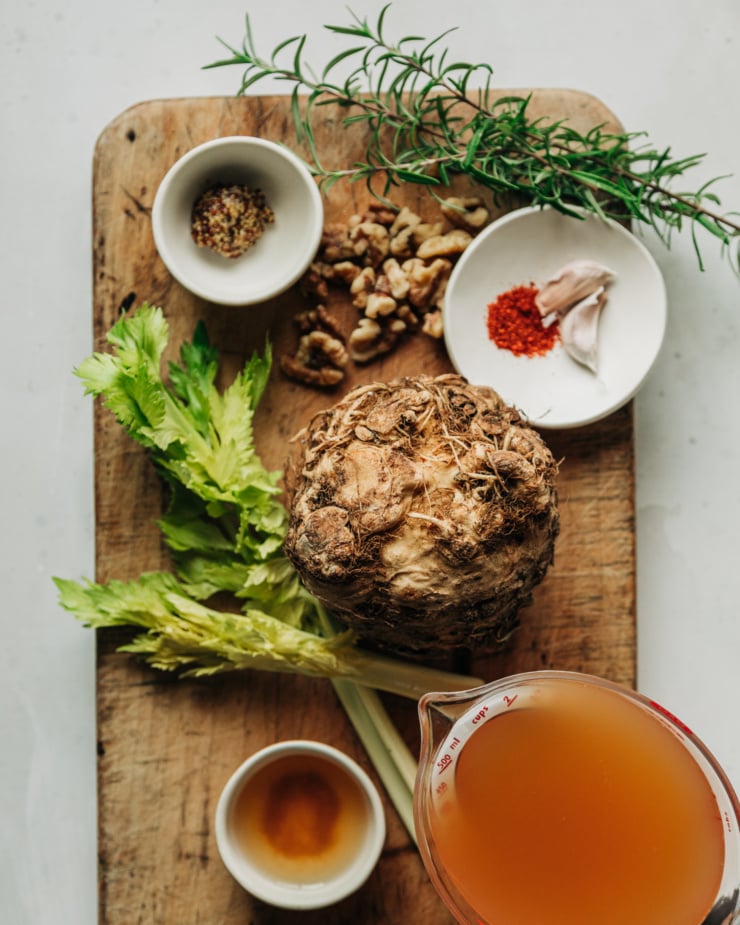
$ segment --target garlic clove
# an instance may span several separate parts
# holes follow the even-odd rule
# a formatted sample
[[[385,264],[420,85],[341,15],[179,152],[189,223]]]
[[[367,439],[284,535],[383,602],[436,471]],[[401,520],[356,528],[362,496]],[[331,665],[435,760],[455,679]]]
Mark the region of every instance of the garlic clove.
[[[606,301],[605,287],[602,286],[584,298],[571,308],[560,321],[560,333],[562,344],[570,356],[596,374],[598,353],[598,325],[601,311]]]
[[[538,309],[545,324],[551,323],[571,307],[596,290],[609,284],[615,277],[614,271],[594,261],[583,259],[578,259],[565,264],[561,269],[543,284],[535,300]]]

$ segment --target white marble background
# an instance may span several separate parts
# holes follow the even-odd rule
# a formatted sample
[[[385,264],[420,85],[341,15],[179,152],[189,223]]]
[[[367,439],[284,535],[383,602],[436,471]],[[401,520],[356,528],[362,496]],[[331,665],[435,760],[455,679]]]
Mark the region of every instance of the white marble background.
[[[92,925],[96,920],[95,761],[93,638],[58,609],[51,576],[93,576],[92,407],[70,370],[91,351],[91,159],[96,137],[108,122],[131,104],[156,97],[232,95],[238,87],[238,70],[202,71],[223,52],[215,36],[239,44],[247,8],[241,0],[130,0],[116,4],[99,0],[4,3],[0,63],[2,354],[1,362],[2,606],[0,618],[0,919],[9,925]],[[706,271],[700,273],[688,233],[667,250],[651,237],[646,238],[666,277],[670,301],[667,337],[660,359],[636,400],[639,687],[683,717],[716,753],[736,785],[740,784],[739,690],[740,598],[740,284],[714,242],[703,236]],[[395,0],[386,23],[393,37],[414,33],[430,36],[459,25],[447,41],[455,58],[492,64],[498,86],[559,86],[586,90],[601,98],[631,131],[646,131],[654,142],[681,155],[707,153],[688,186],[694,188],[712,176],[730,174],[717,188],[727,209],[740,209],[740,124],[737,102],[740,79],[740,6],[737,0],[622,0],[618,5],[578,0],[501,2],[476,0]],[[322,66],[339,47],[321,24],[348,22],[344,0],[275,0],[251,7],[254,31],[264,52],[289,35],[310,32],[310,59]],[[374,17],[381,4],[360,0],[349,4],[358,14]]]

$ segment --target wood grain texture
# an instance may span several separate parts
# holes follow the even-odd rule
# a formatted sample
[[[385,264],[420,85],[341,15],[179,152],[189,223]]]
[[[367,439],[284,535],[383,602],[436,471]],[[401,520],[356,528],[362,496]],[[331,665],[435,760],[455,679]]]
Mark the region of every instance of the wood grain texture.
[[[254,750],[282,738],[307,737],[328,741],[354,756],[373,778],[375,774],[329,685],[321,680],[253,673],[200,681],[180,681],[145,668],[115,651],[119,632],[99,632],[98,643],[100,925],[172,923],[235,925],[374,923],[449,925],[452,920],[435,895],[414,847],[391,806],[386,803],[388,831],[383,857],[369,881],[357,894],[332,909],[300,914],[277,910],[253,900],[234,883],[217,856],[212,820],[220,791],[236,766]],[[94,329],[96,349],[105,350],[105,335],[122,310],[145,301],[162,306],[170,323],[172,356],[202,317],[222,356],[227,377],[269,333],[277,354],[294,346],[293,316],[303,303],[293,291],[260,308],[238,309],[210,305],[188,294],[170,278],[154,249],[149,215],[157,186],[171,164],[191,147],[216,136],[246,133],[283,141],[297,151],[288,102],[283,96],[235,99],[209,98],[149,101],[123,112],[101,134],[94,153],[93,205]],[[632,410],[629,406],[604,421],[583,428],[544,435],[562,465],[559,479],[562,525],[554,565],[522,616],[522,625],[504,651],[483,658],[470,653],[470,669],[487,680],[517,671],[549,667],[587,671],[632,685],[635,677],[635,577]],[[163,492],[145,456],[103,409],[95,407],[96,579],[132,578],[144,571],[170,567],[154,520],[162,508]],[[268,467],[283,468],[288,440],[313,414],[358,382],[451,369],[441,343],[419,335],[373,366],[354,369],[338,393],[319,393],[286,380],[275,367],[256,422],[258,448]],[[567,119],[581,130],[601,122],[618,129],[614,116],[596,98],[574,91],[536,90],[530,111]],[[341,166],[352,161],[361,150],[362,138],[329,119],[316,128],[317,144]],[[327,220],[345,219],[368,202],[361,186],[335,185],[326,201]],[[415,704],[390,697],[384,698],[413,750],[418,747]],[[435,209],[422,191],[402,190],[396,199],[426,215]],[[332,307],[350,324],[353,310],[337,301]]]

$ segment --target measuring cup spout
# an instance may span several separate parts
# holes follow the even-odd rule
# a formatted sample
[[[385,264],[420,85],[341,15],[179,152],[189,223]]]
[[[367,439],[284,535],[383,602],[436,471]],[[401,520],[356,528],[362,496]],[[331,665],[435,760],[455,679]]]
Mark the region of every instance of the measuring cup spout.
[[[424,770],[441,743],[448,736],[457,720],[479,699],[486,694],[488,684],[465,691],[431,692],[423,695],[418,703],[418,714],[420,726],[420,738],[419,779],[423,774]]]

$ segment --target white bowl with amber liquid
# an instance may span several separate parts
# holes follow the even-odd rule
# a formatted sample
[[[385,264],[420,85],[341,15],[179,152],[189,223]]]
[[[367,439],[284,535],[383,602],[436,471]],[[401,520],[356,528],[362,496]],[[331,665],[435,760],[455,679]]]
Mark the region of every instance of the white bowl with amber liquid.
[[[223,863],[238,883],[254,897],[279,908],[312,909],[330,906],[358,890],[373,872],[383,847],[386,829],[382,803],[372,780],[356,762],[335,747],[311,740],[290,740],[276,743],[253,754],[232,775],[223,790],[216,810],[215,829],[217,844]]]

